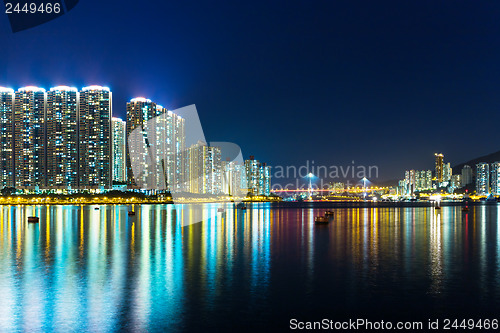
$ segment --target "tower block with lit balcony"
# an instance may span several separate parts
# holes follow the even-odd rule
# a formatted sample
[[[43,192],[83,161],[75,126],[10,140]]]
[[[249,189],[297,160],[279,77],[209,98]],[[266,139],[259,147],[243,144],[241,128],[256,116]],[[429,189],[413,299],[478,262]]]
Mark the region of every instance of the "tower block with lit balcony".
[[[143,173],[139,175],[141,184],[147,184],[154,189],[166,187],[171,190],[179,191],[183,189],[185,167],[183,161],[185,146],[185,122],[183,118],[150,100],[142,97],[131,99],[127,106],[126,137],[130,138],[131,133],[139,127],[142,133],[137,137],[144,138],[150,150],[155,151],[156,161],[150,161],[147,156],[150,152],[139,149],[140,144],[136,147],[130,147],[128,140],[126,145],[127,187],[134,189],[139,189],[141,185],[136,182],[132,168],[132,164],[139,166]]]
[[[14,135],[15,165],[15,188],[20,189],[35,190],[46,186],[46,160],[45,156],[46,142],[45,113],[46,93],[45,89],[30,86],[19,89],[15,94]]]
[[[443,161],[444,155],[441,153],[435,153],[435,175],[437,183],[439,184],[443,182]]]
[[[9,187],[14,187],[14,151],[13,147],[14,143],[13,139],[14,109],[14,90],[12,89],[0,87],[0,188]]]
[[[79,142],[79,169],[80,171],[79,184],[80,189],[98,190],[111,189],[112,181],[111,132],[112,94],[109,88],[98,86],[91,86],[83,88],[80,92],[80,111]]]
[[[47,187],[54,189],[76,189],[78,185],[78,119],[79,115],[78,108],[78,104],[79,94],[77,89],[64,86],[51,88],[47,95],[47,109],[46,113],[47,139]]]

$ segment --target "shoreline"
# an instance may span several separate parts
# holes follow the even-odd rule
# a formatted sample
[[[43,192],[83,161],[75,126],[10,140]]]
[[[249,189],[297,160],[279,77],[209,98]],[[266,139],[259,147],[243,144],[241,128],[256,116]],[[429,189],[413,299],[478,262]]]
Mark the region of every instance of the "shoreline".
[[[22,200],[18,201],[14,200],[11,202],[2,202],[0,198],[0,206],[55,206],[59,205],[70,206],[91,206],[114,205],[148,205],[195,204],[223,204],[246,205],[252,205],[255,203],[267,203],[271,204],[273,208],[364,208],[410,208],[435,207],[434,203],[430,201],[404,202],[342,201],[305,201],[301,202],[295,201],[252,200],[247,200],[239,202],[232,202],[220,200],[206,201],[190,201],[178,202],[170,201],[133,200],[85,201],[52,201],[48,202],[40,201],[31,201],[27,202]],[[495,201],[471,201],[466,203],[461,201],[440,202],[440,207],[469,206],[498,206],[500,203]]]

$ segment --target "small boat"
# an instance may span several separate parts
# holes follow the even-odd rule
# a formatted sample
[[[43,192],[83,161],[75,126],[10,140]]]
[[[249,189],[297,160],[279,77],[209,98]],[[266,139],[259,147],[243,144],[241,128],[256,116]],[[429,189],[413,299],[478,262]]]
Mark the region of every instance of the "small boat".
[[[315,219],[315,223],[318,224],[327,224],[329,223],[329,219],[327,217],[323,216],[316,216]]]
[[[39,222],[39,218],[35,216],[29,216],[28,219],[28,223],[37,223]]]
[[[330,210],[328,210],[325,212],[325,216],[333,216],[334,214],[334,212]]]
[[[225,209],[223,208],[219,208],[218,207],[217,212],[225,212]]]
[[[128,211],[128,216],[135,216],[136,215],[135,211]]]

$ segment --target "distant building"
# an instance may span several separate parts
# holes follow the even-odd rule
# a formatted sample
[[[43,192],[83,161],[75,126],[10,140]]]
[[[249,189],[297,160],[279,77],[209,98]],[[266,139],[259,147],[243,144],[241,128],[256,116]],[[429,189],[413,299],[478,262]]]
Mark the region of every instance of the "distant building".
[[[435,176],[438,183],[438,184],[442,182],[443,182],[444,175],[443,174],[443,161],[444,155],[441,153],[435,153]]]
[[[79,94],[77,89],[65,86],[58,86],[50,89],[47,95],[46,120],[47,138],[47,186],[52,189],[71,189],[76,190],[79,184],[78,145],[79,140],[78,135],[79,114],[78,110]]]
[[[247,178],[248,191],[255,195],[270,195],[271,181],[271,171],[270,167],[265,164],[267,163],[261,163],[252,156],[249,157],[251,158],[245,161],[246,176]]]
[[[221,151],[219,147],[211,147],[203,142],[199,142],[191,146],[188,150],[188,162],[189,188],[187,192],[201,194],[212,194],[217,195],[222,193],[222,174]]]
[[[405,176],[404,183],[405,181],[404,190],[404,194],[408,195],[412,195],[416,191],[420,191],[432,188],[432,170],[408,170],[405,172]]]
[[[244,165],[239,164],[233,161],[221,161],[222,175],[222,192],[229,195],[238,196],[246,196],[247,192],[246,177],[245,169]]]
[[[403,180],[399,180],[398,184],[397,193],[399,195],[405,195],[407,191],[407,186],[406,181],[404,178]]]
[[[158,115],[157,113],[158,109],[156,104],[149,99],[139,97],[131,100],[127,104],[126,135],[127,140],[134,129],[141,127],[143,136],[147,138],[147,121]],[[132,162],[137,163],[144,164],[142,168],[144,171],[142,182],[147,183],[147,178],[146,180],[148,170],[147,159],[147,152],[145,151],[138,152],[132,151],[133,162],[131,159],[131,149],[128,141],[126,141],[126,147],[127,185],[131,188],[138,188],[132,169]]]
[[[488,195],[489,193],[489,167],[488,163],[478,163],[480,164],[476,164],[476,194],[481,195]]]
[[[426,172],[425,181],[426,185],[425,186],[426,189],[431,189],[432,187],[432,172],[431,170],[427,170]]]
[[[138,189],[146,184],[152,189],[167,188],[171,191],[180,191],[184,190],[185,173],[186,169],[185,158],[185,122],[183,118],[146,98],[139,97],[131,100],[127,105],[126,138],[126,149],[127,183],[128,187]],[[137,137],[140,141],[136,147],[130,147],[128,142],[132,132],[136,133],[136,128],[141,130]],[[131,163],[142,170],[140,175],[134,175]],[[156,161],[149,161],[150,156],[156,156]],[[148,146],[147,150],[142,148],[144,144]],[[136,183],[137,178],[140,184]]]
[[[500,195],[500,162],[495,162],[491,164],[491,193],[495,195]]]
[[[14,111],[14,101],[15,97],[14,90],[12,89],[0,87],[0,188],[9,187],[14,187],[14,141],[13,137]]]
[[[126,131],[126,122],[119,118],[113,117],[112,120],[112,161],[113,167],[112,171],[113,177],[113,181],[118,182],[126,182],[126,166],[125,159],[126,145],[125,143],[126,139],[125,135]]]
[[[345,189],[345,184],[341,182],[335,182],[330,185],[330,190],[331,188],[332,192],[339,193],[343,193]]]
[[[254,156],[250,156],[250,159],[246,160],[245,161],[246,174],[247,178],[247,183],[249,191],[250,192],[256,195],[260,193],[259,184],[260,177],[259,170],[259,164],[260,164],[258,160],[255,160]]]
[[[45,112],[46,94],[45,89],[30,86],[21,88],[15,93],[14,135],[15,175],[15,188],[22,189],[35,190],[46,186],[46,164],[45,151],[46,147],[45,134]]]
[[[462,187],[461,180],[461,175],[457,174],[453,175],[452,176],[450,182],[450,187],[452,190],[452,191],[454,190]]]
[[[452,169],[450,163],[446,163],[444,164],[443,165],[443,182],[450,182],[452,175]]]
[[[472,168],[468,165],[464,165],[464,166],[461,171],[461,182],[462,186],[466,186],[472,183],[473,181],[473,173]]]
[[[260,194],[264,195],[269,196],[271,191],[271,167],[266,164],[267,163],[262,163],[261,166],[261,179],[262,187],[260,190]]]

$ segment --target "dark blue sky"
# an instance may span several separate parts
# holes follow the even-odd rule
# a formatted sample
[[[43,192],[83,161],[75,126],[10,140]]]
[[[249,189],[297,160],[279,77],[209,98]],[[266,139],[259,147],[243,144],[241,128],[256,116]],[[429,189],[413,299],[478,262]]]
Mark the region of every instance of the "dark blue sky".
[[[402,178],[405,168],[433,168],[433,152],[442,151],[446,160],[454,164],[500,149],[498,126],[500,118],[500,1],[334,1],[176,1],[114,1],[80,0],[79,4],[67,14],[42,26],[12,34],[5,14],[0,14],[0,86],[40,85],[46,88],[61,84],[81,86],[95,84],[110,86],[114,95],[114,115],[125,117],[125,104],[131,97],[146,96],[171,109],[196,103],[208,141],[230,141],[240,145],[245,155],[252,155],[273,165],[301,165],[312,159],[317,164],[350,165],[353,159],[357,164],[378,165],[381,179]]]

